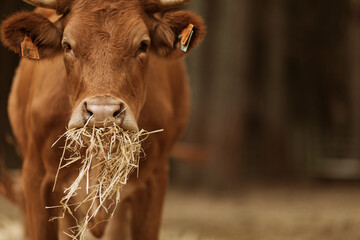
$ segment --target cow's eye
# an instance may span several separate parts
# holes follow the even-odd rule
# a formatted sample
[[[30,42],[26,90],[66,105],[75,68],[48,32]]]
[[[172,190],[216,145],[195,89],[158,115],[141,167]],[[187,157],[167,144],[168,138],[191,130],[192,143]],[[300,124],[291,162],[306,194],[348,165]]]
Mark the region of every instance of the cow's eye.
[[[65,52],[72,52],[72,48],[70,44],[66,41],[63,41],[62,45]]]
[[[139,52],[146,52],[148,49],[149,45],[148,41],[142,41],[139,46]]]

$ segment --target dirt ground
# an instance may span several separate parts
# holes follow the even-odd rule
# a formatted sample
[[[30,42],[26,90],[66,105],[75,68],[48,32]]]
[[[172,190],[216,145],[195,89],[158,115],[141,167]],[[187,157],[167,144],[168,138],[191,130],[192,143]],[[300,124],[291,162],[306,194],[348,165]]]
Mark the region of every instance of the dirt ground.
[[[170,189],[167,196],[161,233],[161,240],[302,240],[360,240],[360,184],[347,185],[326,183],[328,184],[281,186],[268,185],[245,187],[231,193],[210,193],[202,191],[194,191],[175,189]],[[23,239],[21,235],[21,223],[17,210],[6,201],[0,198],[0,240],[12,240]]]

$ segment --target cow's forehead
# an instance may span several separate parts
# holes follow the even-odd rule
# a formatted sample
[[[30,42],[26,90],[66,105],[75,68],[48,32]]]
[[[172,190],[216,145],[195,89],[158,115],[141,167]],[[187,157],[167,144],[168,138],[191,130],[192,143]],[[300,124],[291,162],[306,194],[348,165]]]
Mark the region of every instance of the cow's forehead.
[[[137,7],[141,5],[140,0],[73,0],[72,3],[72,8],[82,8],[84,9],[101,8],[115,7],[122,8]]]
[[[81,1],[86,2],[82,0],[77,2],[70,12],[69,20],[64,32],[64,36],[70,37],[73,41],[81,42],[84,44],[98,44],[106,42],[113,44],[111,45],[122,46],[127,48],[135,42],[135,43],[148,34],[148,30],[143,18],[143,13],[135,1],[99,1],[102,3],[95,1],[89,4],[80,4]]]
[[[115,0],[107,0],[103,1],[93,0],[89,1],[84,0],[80,0],[75,2],[75,3],[71,10],[71,14],[74,18],[80,24],[87,25],[95,27],[112,27],[117,26],[117,30],[119,28],[125,27],[135,21],[140,21],[142,13],[142,9],[136,1],[122,0],[113,1]]]

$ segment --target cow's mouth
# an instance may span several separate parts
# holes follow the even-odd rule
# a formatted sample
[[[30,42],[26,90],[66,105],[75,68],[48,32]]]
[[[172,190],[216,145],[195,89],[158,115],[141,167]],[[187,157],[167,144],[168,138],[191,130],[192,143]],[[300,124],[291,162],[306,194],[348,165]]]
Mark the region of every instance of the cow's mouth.
[[[91,127],[85,124],[82,128],[74,128],[69,130],[64,134],[65,140],[64,151],[59,163],[58,174],[61,169],[75,166],[79,167],[75,175],[77,175],[71,185],[66,187],[65,194],[60,202],[65,212],[71,214],[78,208],[85,208],[86,215],[84,220],[79,219],[78,231],[72,235],[73,239],[81,239],[89,223],[93,226],[100,222],[109,218],[115,210],[120,200],[120,191],[127,183],[130,173],[139,168],[139,162],[143,154],[141,143],[149,133],[144,130],[136,132],[128,131],[124,130],[115,124],[109,125],[105,122],[103,127]],[[54,189],[56,185],[57,173],[55,181]]]

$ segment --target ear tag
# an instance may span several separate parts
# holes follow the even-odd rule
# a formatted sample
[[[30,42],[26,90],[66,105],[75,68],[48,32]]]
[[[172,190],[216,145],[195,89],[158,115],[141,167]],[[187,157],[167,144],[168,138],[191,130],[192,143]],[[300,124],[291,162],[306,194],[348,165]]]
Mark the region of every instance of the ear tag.
[[[191,40],[194,30],[193,31],[194,26],[193,24],[189,24],[187,28],[183,29],[183,30],[179,36],[179,38],[181,38],[180,42],[181,48],[181,49],[183,52],[187,52],[188,48],[190,44]]]
[[[37,47],[27,35],[25,35],[25,37],[23,41],[21,43],[21,51],[22,57],[28,58],[31,59],[35,59],[39,60],[40,59],[39,52]]]

